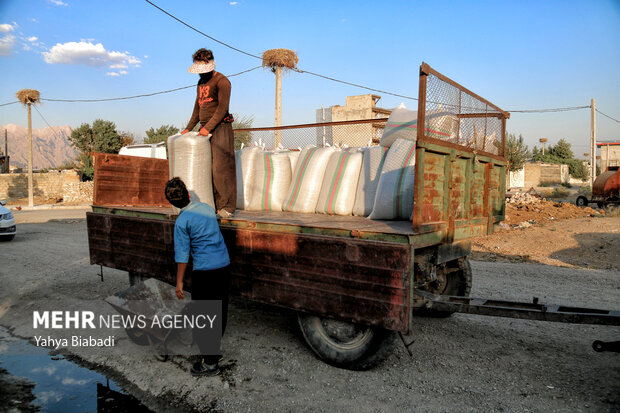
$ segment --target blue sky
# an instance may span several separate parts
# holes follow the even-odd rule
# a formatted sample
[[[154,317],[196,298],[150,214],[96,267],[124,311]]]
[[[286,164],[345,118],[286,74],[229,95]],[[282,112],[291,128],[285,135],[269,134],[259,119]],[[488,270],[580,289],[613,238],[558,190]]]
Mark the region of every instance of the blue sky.
[[[152,0],[157,5],[216,39],[258,56],[270,48],[288,48],[297,52],[301,69],[386,91],[417,97],[419,64],[423,61],[505,110],[517,110],[589,105],[595,97],[599,111],[620,120],[620,0],[560,1],[312,1],[214,1]],[[198,76],[187,73],[193,51],[201,47],[213,49],[219,72],[232,74],[261,65],[259,60],[235,51],[194,32],[142,0],[125,1],[47,0],[0,0],[0,104],[15,101],[15,92],[26,87],[40,90],[42,99],[98,99],[150,93],[195,84]],[[119,130],[131,132],[141,139],[148,128],[170,123],[181,128],[190,117],[196,90],[191,88],[177,92],[133,100],[93,103],[45,102],[38,108],[49,124],[77,126],[101,118],[115,122]],[[314,122],[314,109],[345,103],[345,96],[371,92],[299,73],[289,73],[283,79],[283,124]],[[546,136],[552,144],[563,137],[572,143],[576,155],[589,151],[590,109],[567,112],[538,114],[513,114],[508,122],[508,131],[523,135],[530,147]],[[231,112],[255,117],[254,126],[273,125],[274,99],[274,75],[268,70],[258,69],[232,79]],[[25,110],[18,104],[0,107],[0,124],[14,123],[26,127]],[[620,124],[597,114],[598,139],[620,138]],[[384,95],[378,105],[391,109],[404,101],[409,108],[415,108],[418,102]],[[47,126],[34,110],[33,128]]]

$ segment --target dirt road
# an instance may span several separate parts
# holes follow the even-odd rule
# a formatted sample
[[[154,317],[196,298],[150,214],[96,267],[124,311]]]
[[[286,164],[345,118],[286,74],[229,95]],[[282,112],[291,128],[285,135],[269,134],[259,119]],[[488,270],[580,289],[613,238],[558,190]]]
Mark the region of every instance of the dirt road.
[[[353,412],[400,411],[620,411],[620,357],[613,353],[594,353],[590,347],[593,340],[620,340],[620,328],[546,323],[465,315],[456,315],[446,319],[416,318],[412,358],[397,340],[390,356],[372,371],[356,372],[334,368],[319,361],[305,344],[298,330],[295,313],[236,299],[231,304],[229,325],[223,343],[225,355],[223,375],[213,378],[192,378],[187,371],[189,364],[183,357],[176,357],[170,362],[114,356],[82,354],[83,362],[109,375],[155,411],[197,410],[236,411],[348,411]],[[63,299],[67,302],[78,299],[101,299],[127,287],[127,274],[104,268],[104,283],[97,276],[98,268],[89,265],[84,211],[17,212],[18,235],[12,242],[0,244],[0,307],[12,304],[19,309],[19,300],[33,297]],[[617,265],[612,269],[584,269],[518,262],[514,263],[473,261],[474,296],[496,297],[527,300],[536,295],[541,301],[612,308],[620,308],[620,273]],[[10,328],[16,336],[32,338],[31,313],[0,315],[0,324]],[[618,226],[618,218],[597,218]],[[610,248],[618,248],[618,237],[610,239]],[[535,236],[536,227],[528,235]]]

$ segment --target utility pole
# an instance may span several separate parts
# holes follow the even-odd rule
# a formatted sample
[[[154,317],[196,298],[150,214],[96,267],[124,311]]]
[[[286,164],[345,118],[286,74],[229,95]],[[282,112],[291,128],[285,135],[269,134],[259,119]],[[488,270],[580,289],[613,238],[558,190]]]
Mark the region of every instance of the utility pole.
[[[275,86],[276,87],[275,94],[275,126],[277,127],[281,126],[282,122],[282,117],[281,90],[281,86],[282,66],[275,66],[275,75],[276,79]],[[275,133],[274,145],[274,149],[278,148],[282,141],[282,130],[276,130]]]
[[[591,174],[590,172],[591,180],[591,188],[593,188],[594,182],[596,178],[596,103],[594,97],[591,100],[591,140],[590,144],[591,150],[590,149],[591,167]]]
[[[32,133],[31,110],[32,103],[28,101],[27,105],[28,125],[28,143],[29,147],[28,166],[28,197],[29,207],[34,207],[33,184],[33,170],[32,166],[33,162],[33,156]]]

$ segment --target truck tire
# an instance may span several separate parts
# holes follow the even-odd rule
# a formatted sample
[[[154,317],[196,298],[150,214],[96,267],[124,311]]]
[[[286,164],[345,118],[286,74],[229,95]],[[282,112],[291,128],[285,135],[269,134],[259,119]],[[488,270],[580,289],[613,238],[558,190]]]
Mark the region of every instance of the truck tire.
[[[589,201],[588,201],[587,197],[583,196],[578,196],[575,202],[576,206],[583,207],[588,206]]]
[[[437,267],[437,280],[422,289],[430,292],[436,295],[445,295],[467,297],[470,295],[472,284],[472,272],[470,263],[468,258],[461,258],[456,260],[450,261]],[[425,308],[415,309],[413,314],[423,316],[441,318],[448,317],[454,313],[453,311],[442,311]]]
[[[379,328],[375,328],[306,314],[298,314],[299,326],[308,345],[321,360],[337,367],[353,370],[365,370],[370,368],[387,357],[391,351],[394,340],[394,332]]]

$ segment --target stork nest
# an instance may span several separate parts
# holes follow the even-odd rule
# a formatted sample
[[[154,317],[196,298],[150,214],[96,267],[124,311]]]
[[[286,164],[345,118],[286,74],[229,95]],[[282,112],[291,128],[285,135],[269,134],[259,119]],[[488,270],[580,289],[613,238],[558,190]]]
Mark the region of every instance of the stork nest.
[[[283,49],[272,49],[265,51],[262,55],[262,66],[271,68],[280,67],[287,69],[295,69],[297,64],[299,60],[297,55],[294,51],[287,49]]]
[[[16,95],[19,101],[24,104],[33,103],[38,103],[40,100],[40,95],[39,91],[32,89],[22,89],[16,93]]]

